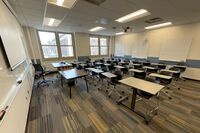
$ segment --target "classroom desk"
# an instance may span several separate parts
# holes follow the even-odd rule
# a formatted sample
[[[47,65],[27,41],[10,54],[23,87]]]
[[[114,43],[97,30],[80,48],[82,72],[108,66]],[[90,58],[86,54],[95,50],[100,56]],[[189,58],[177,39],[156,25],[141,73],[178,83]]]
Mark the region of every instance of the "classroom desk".
[[[113,67],[120,69],[126,68],[125,67],[117,65]]]
[[[154,95],[156,95],[160,90],[164,88],[164,87],[165,86],[161,85],[147,81],[140,79],[132,77],[128,77],[128,78],[123,79],[119,81],[119,82],[132,88],[132,96],[131,107],[129,107],[123,104],[122,102],[128,98],[126,97],[124,97],[117,101],[118,104],[121,104],[125,106],[133,111],[144,118],[146,118],[141,112],[135,111],[135,105],[136,101],[137,89],[151,94]]]
[[[152,73],[148,76],[150,76],[158,78],[165,79],[169,80],[172,79],[172,76],[169,76],[156,73]]]
[[[88,89],[87,78],[86,80],[87,73],[83,72],[85,71],[74,69],[70,69],[72,70],[59,71],[59,72],[61,76],[61,85],[63,88],[63,78],[64,78],[69,81],[72,80],[84,77],[85,79],[87,89],[87,93],[89,90]],[[70,97],[71,99],[71,87],[69,84],[69,89]]]
[[[103,64],[103,63],[100,62],[96,62],[95,65],[99,65],[99,66]]]
[[[99,69],[91,68],[86,68],[86,70],[94,72],[98,74],[101,73],[103,73],[103,71]]]
[[[56,63],[51,63],[54,68],[57,68],[58,71],[60,71],[64,69],[68,69],[72,68],[72,64],[65,62],[54,62]]]
[[[143,66],[144,69],[147,69],[154,70],[158,68],[147,66]]]
[[[111,64],[106,63],[103,65],[107,66],[111,66]]]
[[[116,77],[116,75],[109,72],[105,72],[100,74],[104,75],[107,79],[108,78],[110,79]]]
[[[140,73],[144,72],[144,71],[137,69],[129,69],[130,72],[135,72]]]
[[[167,66],[165,64],[155,63],[151,63],[151,65],[160,66]]]
[[[170,70],[166,69],[163,69],[159,71],[164,71],[169,72],[175,74],[173,73],[177,74],[181,72],[179,71]]]

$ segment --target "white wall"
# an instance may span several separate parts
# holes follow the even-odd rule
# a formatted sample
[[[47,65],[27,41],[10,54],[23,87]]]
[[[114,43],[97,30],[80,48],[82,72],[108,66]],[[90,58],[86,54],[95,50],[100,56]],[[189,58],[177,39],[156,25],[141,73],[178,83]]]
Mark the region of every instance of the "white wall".
[[[139,33],[135,33],[118,36],[115,37],[115,54],[116,56],[121,55],[119,56],[128,55],[132,55],[131,50],[132,49],[137,49],[137,45],[135,44],[139,44],[142,40],[147,39],[147,42],[149,46],[148,51],[148,57],[159,57],[160,53],[161,46],[163,42],[163,41],[167,41],[168,39],[175,38],[180,38],[185,39],[185,37],[191,37],[192,39],[192,41],[190,49],[187,56],[187,59],[198,60],[200,60],[200,51],[199,53],[200,47],[200,23],[193,23],[195,24],[190,24],[178,26],[168,27],[170,28],[165,28],[149,31]]]

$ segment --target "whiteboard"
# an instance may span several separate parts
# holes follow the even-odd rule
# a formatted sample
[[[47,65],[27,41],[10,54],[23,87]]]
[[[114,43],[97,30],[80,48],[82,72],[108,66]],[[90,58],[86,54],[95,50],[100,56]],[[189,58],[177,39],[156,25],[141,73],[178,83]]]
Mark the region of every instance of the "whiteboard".
[[[141,58],[147,58],[148,54],[148,50],[149,46],[148,44],[148,40],[145,38],[146,39],[138,40],[136,44],[133,45],[132,50],[132,57]]]
[[[21,62],[26,58],[25,53],[25,52],[22,40],[23,35],[21,29],[21,27],[14,16],[12,14],[7,8],[1,0],[0,5],[0,10],[1,8],[0,17],[1,21],[0,22],[0,34],[5,50],[6,53],[9,61],[10,67],[13,69]]]
[[[182,61],[186,61],[187,57],[192,41],[192,37],[188,36],[184,36],[180,37],[180,36],[178,37],[176,36],[172,38],[165,38],[162,43],[159,57],[159,60],[174,61],[180,62]]]

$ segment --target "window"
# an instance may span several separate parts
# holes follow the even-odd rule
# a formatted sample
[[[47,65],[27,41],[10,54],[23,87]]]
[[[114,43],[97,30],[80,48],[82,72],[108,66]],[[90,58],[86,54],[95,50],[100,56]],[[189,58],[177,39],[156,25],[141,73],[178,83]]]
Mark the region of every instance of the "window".
[[[44,57],[45,58],[58,58],[58,53],[56,40],[55,33],[51,32],[47,32],[39,31],[39,36],[41,44]]]
[[[99,51],[98,38],[96,37],[90,37],[90,51],[91,55],[99,55]]]
[[[100,38],[100,51],[101,55],[108,55],[108,45],[107,38]]]
[[[108,44],[108,39],[104,37],[105,38],[101,37],[90,37],[90,53],[92,56],[96,55],[94,56],[99,55],[108,55],[108,49],[109,51]]]
[[[61,58],[74,57],[73,37],[72,34],[60,33],[50,32],[42,31],[38,31],[39,39],[40,39],[41,47],[43,54],[44,59]],[[59,39],[56,39],[57,38]]]
[[[64,57],[73,57],[74,55],[73,47],[72,40],[72,35],[70,34],[61,34],[59,33],[60,46],[61,50],[61,56]]]

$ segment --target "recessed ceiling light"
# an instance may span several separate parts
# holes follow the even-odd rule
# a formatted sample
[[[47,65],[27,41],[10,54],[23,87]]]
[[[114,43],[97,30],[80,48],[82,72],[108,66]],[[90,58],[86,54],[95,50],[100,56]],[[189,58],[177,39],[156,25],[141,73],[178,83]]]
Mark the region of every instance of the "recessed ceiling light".
[[[59,24],[63,21],[58,19],[45,17],[43,21],[43,25],[48,26],[56,27],[60,25]]]
[[[122,23],[124,23],[137,19],[145,16],[150,15],[150,11],[149,13],[148,11],[144,9],[140,9],[140,10],[134,12],[120,18],[119,18],[116,20],[115,21]]]
[[[88,31],[94,32],[95,31],[99,31],[104,29],[105,28],[99,26],[94,28],[93,28]]]
[[[159,24],[146,27],[144,28],[147,29],[152,29],[166,26],[172,25],[172,22],[165,22],[167,23],[163,23]]]
[[[64,7],[69,9],[73,7],[77,1],[78,0],[48,0],[48,3],[53,4],[59,6]]]
[[[126,33],[124,32],[119,32],[114,35],[121,35]]]
[[[56,19],[51,18],[48,25],[51,26],[52,26],[55,20]]]
[[[65,0],[57,0],[56,5],[61,6],[63,5],[64,1]]]

